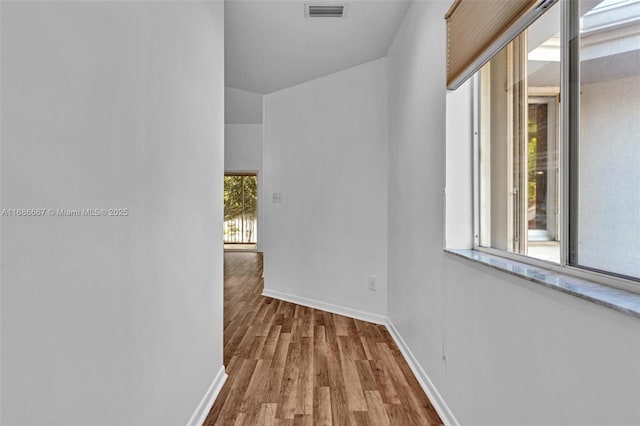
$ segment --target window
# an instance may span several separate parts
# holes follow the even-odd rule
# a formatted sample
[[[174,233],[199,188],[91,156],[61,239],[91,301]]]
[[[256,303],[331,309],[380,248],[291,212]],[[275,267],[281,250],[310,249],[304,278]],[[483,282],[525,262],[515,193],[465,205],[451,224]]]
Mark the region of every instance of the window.
[[[556,3],[551,9],[494,56],[479,72],[480,128],[480,245],[560,263],[560,177],[561,169],[559,140],[560,136],[560,4]]]
[[[592,7],[594,2],[580,2],[578,79],[579,85],[579,101],[576,106],[575,138],[571,155],[575,160],[571,174],[572,204],[569,262],[574,265],[639,278],[640,274],[640,1],[605,0]]]
[[[476,246],[640,281],[640,0],[568,1],[557,2],[498,52],[476,73],[477,139],[478,162],[476,170],[478,214],[476,236]]]

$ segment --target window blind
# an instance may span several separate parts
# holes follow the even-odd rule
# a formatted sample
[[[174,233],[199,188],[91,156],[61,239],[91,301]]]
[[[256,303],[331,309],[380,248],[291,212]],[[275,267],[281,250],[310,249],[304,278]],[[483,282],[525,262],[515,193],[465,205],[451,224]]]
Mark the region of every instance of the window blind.
[[[513,39],[546,10],[558,0],[456,0],[445,16],[447,24],[447,89],[456,89],[492,57],[496,53]]]

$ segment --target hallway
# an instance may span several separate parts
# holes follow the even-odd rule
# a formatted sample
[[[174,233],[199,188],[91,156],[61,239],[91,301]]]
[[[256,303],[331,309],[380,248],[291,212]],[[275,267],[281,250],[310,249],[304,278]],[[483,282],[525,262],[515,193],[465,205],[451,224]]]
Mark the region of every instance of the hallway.
[[[441,422],[385,327],[261,296],[263,287],[262,272],[262,253],[224,253],[224,364],[229,377],[205,421],[205,425],[436,425]]]

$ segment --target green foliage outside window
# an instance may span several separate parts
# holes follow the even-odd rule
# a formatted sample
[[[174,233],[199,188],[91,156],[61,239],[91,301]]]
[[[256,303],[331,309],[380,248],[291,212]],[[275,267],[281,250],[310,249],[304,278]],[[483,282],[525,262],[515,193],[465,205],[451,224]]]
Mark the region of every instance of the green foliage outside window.
[[[224,177],[224,221],[231,220],[241,217],[247,220],[255,220],[257,209],[257,176],[252,176],[232,175]]]

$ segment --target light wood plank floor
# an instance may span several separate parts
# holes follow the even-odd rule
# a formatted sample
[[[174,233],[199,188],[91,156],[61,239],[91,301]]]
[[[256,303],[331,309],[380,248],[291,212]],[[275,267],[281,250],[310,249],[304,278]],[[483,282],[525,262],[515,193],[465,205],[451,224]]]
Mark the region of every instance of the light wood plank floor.
[[[224,314],[224,361],[229,377],[205,421],[205,425],[438,425],[441,421],[411,371],[385,327],[262,296],[262,256],[258,253],[225,253]]]

